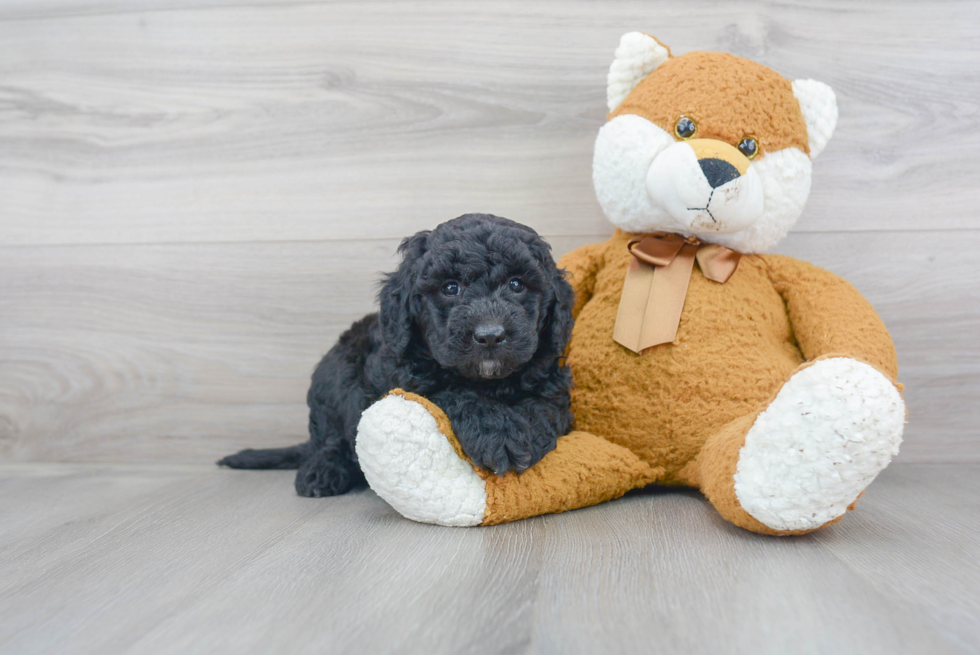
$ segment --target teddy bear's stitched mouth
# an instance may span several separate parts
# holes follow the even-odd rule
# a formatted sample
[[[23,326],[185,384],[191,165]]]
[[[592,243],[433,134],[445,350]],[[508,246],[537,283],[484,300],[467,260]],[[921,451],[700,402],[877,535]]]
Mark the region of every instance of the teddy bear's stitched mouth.
[[[711,212],[709,208],[714,195],[715,189],[713,187],[706,203],[704,207],[688,207],[687,209],[690,211],[706,212],[713,222],[717,224],[718,222],[717,220]]]

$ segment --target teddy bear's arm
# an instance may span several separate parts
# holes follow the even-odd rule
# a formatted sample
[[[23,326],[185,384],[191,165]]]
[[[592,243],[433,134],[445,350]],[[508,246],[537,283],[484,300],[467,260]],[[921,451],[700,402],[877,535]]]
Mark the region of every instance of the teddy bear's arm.
[[[556,446],[535,465],[518,476],[513,470],[500,477],[473,465],[454,432],[447,414],[428,399],[397,389],[370,407],[362,415],[355,444],[360,465],[372,489],[405,517],[421,522],[460,526],[491,525],[549,513],[585,507],[612,499],[662,478],[664,469],[644,462],[628,449],[586,432],[574,431],[559,438]]]
[[[763,255],[763,259],[767,262],[771,281],[785,303],[798,345],[807,361],[834,356],[850,357],[872,365],[894,381],[897,376],[897,359],[894,344],[884,324],[869,302],[847,281],[823,269],[806,262],[783,256]]]
[[[582,246],[564,255],[558,262],[558,266],[566,271],[566,278],[574,290],[575,298],[572,309],[572,315],[575,319],[584,305],[591,299],[596,284],[596,276],[602,265],[604,244],[599,243]]]

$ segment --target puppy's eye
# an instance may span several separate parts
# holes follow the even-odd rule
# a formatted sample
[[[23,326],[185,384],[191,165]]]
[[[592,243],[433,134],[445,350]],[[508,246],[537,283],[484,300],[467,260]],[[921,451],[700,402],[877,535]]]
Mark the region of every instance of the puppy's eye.
[[[758,144],[755,138],[750,137],[746,137],[737,146],[739,151],[749,159],[753,159],[758,153]]]
[[[688,139],[694,136],[697,131],[697,125],[693,120],[685,116],[681,116],[678,120],[675,126],[675,135],[681,139]]]
[[[456,282],[446,282],[442,287],[442,293],[447,296],[457,296],[460,292],[460,285]]]
[[[514,278],[509,283],[509,287],[513,292],[518,293],[524,290],[525,286],[523,282],[519,279]]]

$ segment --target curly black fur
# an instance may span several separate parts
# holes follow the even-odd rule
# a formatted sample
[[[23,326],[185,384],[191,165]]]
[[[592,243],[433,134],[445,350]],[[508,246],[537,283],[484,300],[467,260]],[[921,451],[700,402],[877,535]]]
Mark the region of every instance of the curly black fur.
[[[217,463],[234,468],[297,468],[296,489],[303,496],[332,496],[366,484],[353,447],[360,413],[395,387],[427,396],[447,413],[465,453],[478,465],[499,474],[512,470],[522,472],[542,458],[570,428],[570,373],[561,359],[572,329],[572,290],[551,257],[550,246],[528,227],[493,215],[468,214],[403,240],[398,250],[404,256],[398,270],[386,276],[379,295],[380,311],[354,323],[316,367],[308,395],[310,441],[291,448],[242,451]]]

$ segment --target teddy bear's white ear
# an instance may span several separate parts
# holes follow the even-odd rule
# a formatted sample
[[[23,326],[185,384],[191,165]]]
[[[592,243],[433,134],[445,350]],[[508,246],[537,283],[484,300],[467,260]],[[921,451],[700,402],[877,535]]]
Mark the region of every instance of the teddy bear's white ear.
[[[637,84],[670,56],[669,49],[658,42],[655,38],[639,32],[631,32],[622,36],[607,77],[607,103],[610,111],[614,110],[627,96]]]
[[[834,132],[838,118],[838,111],[835,94],[831,87],[821,82],[811,79],[793,80],[792,85],[793,92],[800,105],[807,127],[810,155],[810,159],[815,159],[824,149]]]

